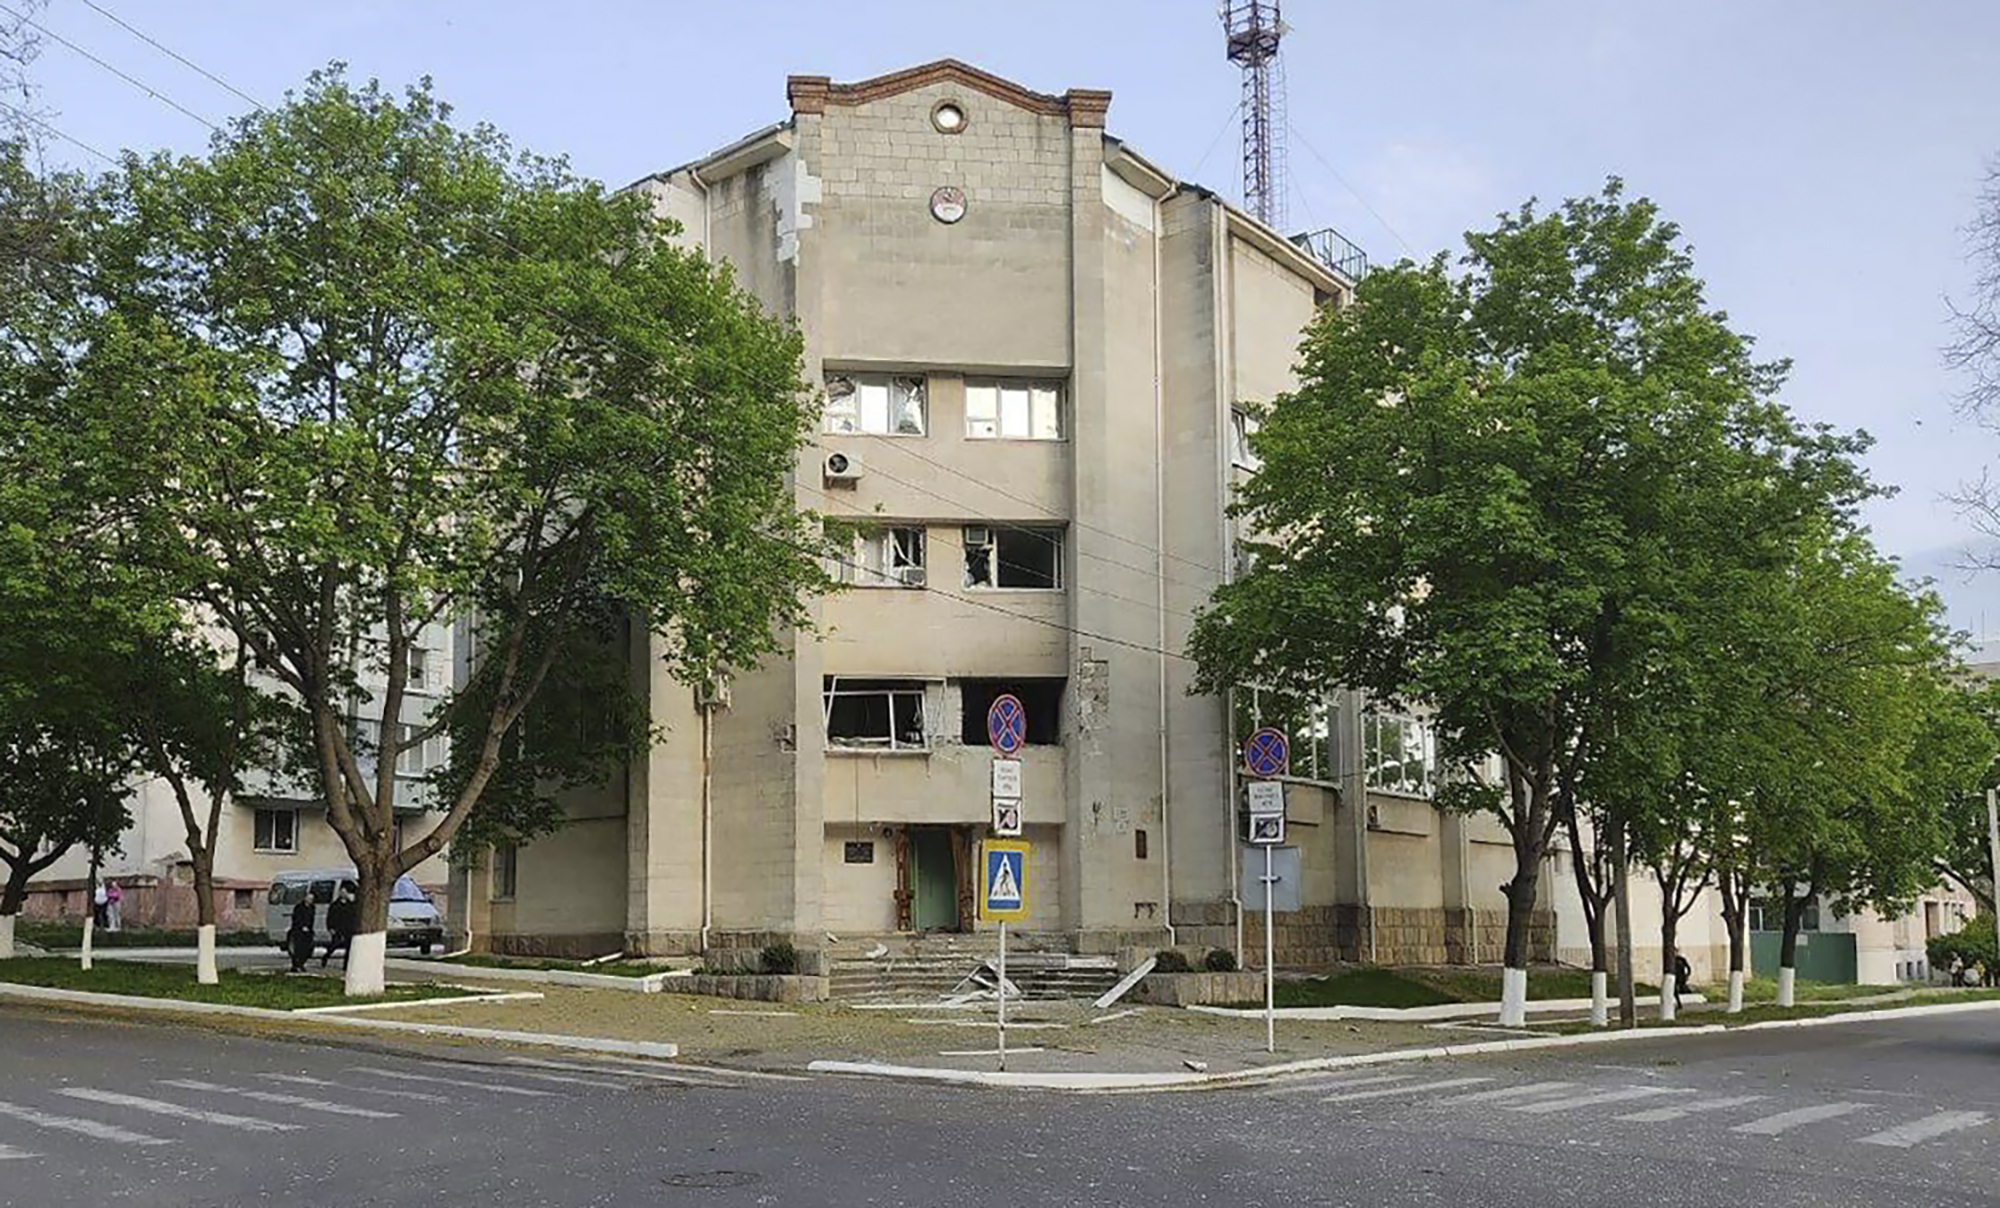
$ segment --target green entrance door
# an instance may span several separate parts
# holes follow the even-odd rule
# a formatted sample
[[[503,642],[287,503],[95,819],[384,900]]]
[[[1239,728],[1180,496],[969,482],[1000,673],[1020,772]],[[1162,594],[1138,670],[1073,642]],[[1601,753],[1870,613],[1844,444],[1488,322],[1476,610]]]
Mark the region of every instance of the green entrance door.
[[[954,930],[959,926],[956,863],[950,830],[939,827],[915,828],[912,838],[913,881],[914,893],[912,924],[916,930]]]

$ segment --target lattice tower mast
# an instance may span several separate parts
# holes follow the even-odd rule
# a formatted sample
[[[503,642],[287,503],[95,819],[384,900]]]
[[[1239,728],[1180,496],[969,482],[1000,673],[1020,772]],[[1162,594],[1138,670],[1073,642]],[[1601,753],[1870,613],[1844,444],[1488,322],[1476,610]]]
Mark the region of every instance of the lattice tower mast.
[[[1282,231],[1286,218],[1286,137],[1285,92],[1280,43],[1284,31],[1278,0],[1224,0],[1218,11],[1225,29],[1228,60],[1242,68],[1241,114],[1242,188],[1245,209],[1269,226]]]

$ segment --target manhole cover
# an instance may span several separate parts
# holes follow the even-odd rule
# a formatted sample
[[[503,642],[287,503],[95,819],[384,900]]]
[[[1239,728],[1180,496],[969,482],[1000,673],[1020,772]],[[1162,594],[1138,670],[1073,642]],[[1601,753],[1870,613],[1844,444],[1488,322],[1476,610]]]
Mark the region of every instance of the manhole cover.
[[[682,1172],[668,1175],[661,1180],[665,1185],[680,1188],[707,1189],[723,1189],[744,1187],[758,1182],[761,1176],[751,1172],[724,1170]]]

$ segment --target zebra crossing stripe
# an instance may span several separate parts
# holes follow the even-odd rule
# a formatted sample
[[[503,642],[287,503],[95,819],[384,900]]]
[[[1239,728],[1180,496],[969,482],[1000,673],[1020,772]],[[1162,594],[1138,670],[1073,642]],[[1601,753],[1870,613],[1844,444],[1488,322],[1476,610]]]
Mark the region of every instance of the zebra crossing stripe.
[[[1565,1081],[1549,1081],[1532,1083],[1448,1097],[1441,1102],[1458,1105],[1498,1102],[1510,1099],[1527,1098],[1573,1087],[1576,1083]]]
[[[298,1130],[303,1126],[219,1112],[205,1111],[169,1102],[95,1088],[67,1087],[58,1089],[57,1093],[69,1097],[102,1104],[125,1107],[158,1115],[254,1132],[281,1132]]]
[[[549,1082],[580,1085],[601,1089],[621,1090],[628,1089],[629,1084],[603,1078],[541,1072],[529,1070],[508,1070],[499,1072],[510,1073],[516,1076]],[[465,1064],[437,1061],[420,1061],[416,1063],[429,1067],[462,1070],[466,1068]]]
[[[1687,1088],[1655,1087],[1631,1087],[1617,1090],[1594,1092],[1534,1103],[1508,1105],[1508,1109],[1517,1112],[1537,1114],[1547,1114],[1581,1108],[1663,1095],[1693,1093]]]
[[[1848,1102],[1839,1102],[1796,1109],[1778,1113],[1735,1127],[1730,1131],[1751,1135],[1777,1135],[1797,1127],[1846,1115],[1859,1110],[1868,1105]]]
[[[0,1161],[31,1159],[40,1156],[34,1153],[5,1145],[0,1143]]]
[[[233,1095],[242,1098],[328,1114],[373,1119],[399,1119],[399,1113],[363,1108],[296,1095],[243,1088],[192,1080],[162,1080],[161,1085],[190,1090]]]
[[[1673,1121],[1695,1113],[1723,1110],[1761,1100],[1765,1097],[1758,1095],[1739,1096],[1696,1100],[1637,1112],[1616,1117],[1619,1121],[1650,1123]]]
[[[1986,1124],[1990,1118],[1986,1113],[1974,1111],[1943,1111],[1924,1118],[1877,1132],[1860,1138],[1861,1143],[1898,1148],[1908,1148],[1924,1141],[1953,1132]]]
[[[1337,1090],[1406,1081],[1410,1075],[1378,1075],[1360,1078],[1315,1079],[1311,1081],[1271,1088],[1262,1092],[1263,1096],[1270,1097]]]
[[[264,1073],[257,1075],[264,1079],[283,1083],[397,1098],[433,1104],[448,1104],[453,1101],[447,1096],[423,1092],[346,1084],[309,1076],[274,1073]]]
[[[380,1077],[413,1082],[454,1086],[496,1093],[528,1097],[557,1097],[557,1092],[501,1085],[466,1079],[457,1079],[372,1067],[355,1067],[356,1071]]]
[[[1492,1081],[1490,1077],[1463,1077],[1411,1085],[1331,1095],[1321,1099],[1322,1103],[1339,1103],[1369,1100],[1383,1097],[1443,1090],[1484,1083]]]
[[[150,1136],[93,1120],[48,1114],[7,1102],[0,1102],[0,1116],[15,1119],[41,1128],[69,1132],[112,1143],[145,1146],[156,1146],[172,1144],[169,1140]]]

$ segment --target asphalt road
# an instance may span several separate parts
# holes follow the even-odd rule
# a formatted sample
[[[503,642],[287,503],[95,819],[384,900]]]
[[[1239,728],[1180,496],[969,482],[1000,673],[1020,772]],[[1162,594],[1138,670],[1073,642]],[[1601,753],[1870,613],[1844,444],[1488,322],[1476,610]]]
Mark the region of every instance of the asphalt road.
[[[72,1019],[0,1006],[0,1204],[590,1205],[1286,1205],[1728,1205],[1959,1205],[2000,1203],[2000,1012],[1574,1049],[1522,1059],[1465,1059],[1360,1070],[1229,1092],[1090,1096],[963,1090],[845,1079],[777,1080],[715,1069],[529,1058],[513,1053],[332,1047],[165,1026]]]

